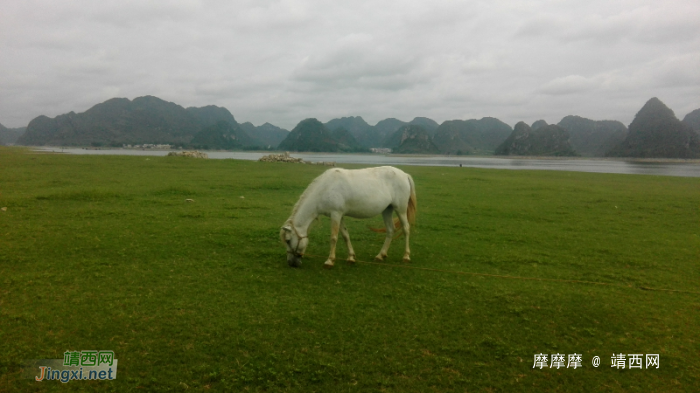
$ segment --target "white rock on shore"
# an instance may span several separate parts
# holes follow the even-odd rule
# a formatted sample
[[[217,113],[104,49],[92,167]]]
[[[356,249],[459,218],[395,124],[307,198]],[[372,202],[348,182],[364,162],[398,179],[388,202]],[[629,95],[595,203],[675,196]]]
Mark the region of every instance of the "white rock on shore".
[[[203,158],[207,159],[208,155],[205,153],[197,151],[184,151],[180,152],[169,152],[167,156],[179,156],[197,158]]]
[[[294,163],[298,163],[314,165],[318,165],[335,166],[335,162],[309,162],[305,161],[301,158],[295,158],[290,156],[288,151],[283,154],[272,154],[261,157],[258,161],[265,162],[277,162]]]
[[[298,163],[306,163],[302,158],[296,158],[289,156],[289,152],[285,152],[284,154],[272,154],[261,157],[258,161],[265,162],[277,162]]]

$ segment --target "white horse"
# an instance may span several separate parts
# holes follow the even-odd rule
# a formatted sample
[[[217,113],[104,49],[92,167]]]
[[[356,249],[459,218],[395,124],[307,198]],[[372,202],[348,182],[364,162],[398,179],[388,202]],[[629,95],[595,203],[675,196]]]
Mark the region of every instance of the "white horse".
[[[382,213],[386,229],[386,237],[383,246],[375,259],[384,260],[393,237],[394,229],[402,228],[405,238],[405,252],[403,258],[404,263],[410,261],[409,237],[411,224],[415,222],[416,204],[415,186],[411,176],[394,167],[385,166],[355,170],[349,170],[337,168],[328,170],[314,180],[306,189],[294,207],[290,217],[281,228],[280,237],[286,244],[288,265],[294,267],[299,267],[308,244],[308,230],[311,223],[321,214],[331,217],[331,231],[330,254],[324,265],[328,268],[333,267],[335,259],[335,251],[339,231],[348,246],[348,262],[355,262],[355,254],[351,244],[348,232],[343,222],[343,217],[347,215],[354,218],[370,218]],[[392,223],[392,215],[395,210],[399,219]]]

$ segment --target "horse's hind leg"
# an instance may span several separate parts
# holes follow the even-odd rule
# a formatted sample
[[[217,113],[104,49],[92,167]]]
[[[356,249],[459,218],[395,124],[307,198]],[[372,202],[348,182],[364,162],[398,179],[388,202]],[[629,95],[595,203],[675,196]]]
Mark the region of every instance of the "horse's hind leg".
[[[345,241],[348,248],[348,256],[347,261],[350,262],[355,262],[355,254],[350,240],[349,233],[345,225],[344,226],[344,221],[345,220],[341,219],[340,226],[340,231]]]
[[[410,262],[410,249],[409,245],[410,225],[407,218],[407,214],[405,213],[398,213],[399,219],[401,223],[403,231],[405,238],[405,252],[403,258],[403,262]]]
[[[386,231],[386,236],[385,241],[381,249],[379,254],[375,258],[375,260],[382,261],[387,257],[387,252],[393,238],[394,226],[392,218],[393,210],[392,206],[388,206],[382,213],[385,225]]]
[[[337,213],[331,213],[330,217],[331,219],[331,231],[330,248],[330,252],[329,256],[327,260],[324,264],[324,267],[328,268],[332,268],[334,265],[335,255],[335,251],[338,238],[338,233],[340,229],[342,222],[342,215]]]

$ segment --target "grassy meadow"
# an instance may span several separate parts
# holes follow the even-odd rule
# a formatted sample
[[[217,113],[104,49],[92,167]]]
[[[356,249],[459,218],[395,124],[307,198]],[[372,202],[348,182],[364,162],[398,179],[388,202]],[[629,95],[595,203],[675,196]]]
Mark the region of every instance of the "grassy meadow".
[[[415,179],[418,199],[417,226],[411,236],[412,264],[402,264],[402,239],[392,244],[386,266],[345,263],[346,245],[339,239],[336,268],[323,269],[324,257],[305,258],[301,269],[288,268],[278,230],[307,184],[327,167],[307,165],[163,157],[39,155],[19,148],[0,148],[0,208],[0,270],[0,391],[115,391],[368,392],[525,391],[700,392],[700,179],[545,171],[516,171],[447,167],[401,167]],[[21,377],[24,362],[30,359],[62,359],[65,350],[113,350],[119,361],[117,379],[110,381],[35,381]],[[359,260],[371,261],[381,247],[383,236],[367,229],[382,226],[380,216],[372,220],[345,220]],[[659,369],[612,369],[612,354],[660,354]],[[533,368],[534,354],[583,354],[582,368]],[[330,221],[324,217],[312,226],[309,253],[327,256]],[[610,285],[512,279],[409,269],[404,266],[500,275],[600,282]],[[600,368],[591,366],[593,355],[601,358]],[[644,290],[639,287],[680,290],[685,292]]]

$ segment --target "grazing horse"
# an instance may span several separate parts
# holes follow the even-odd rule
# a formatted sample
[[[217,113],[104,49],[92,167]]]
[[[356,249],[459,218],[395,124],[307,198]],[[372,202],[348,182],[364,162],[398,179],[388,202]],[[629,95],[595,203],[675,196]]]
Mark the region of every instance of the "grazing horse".
[[[411,176],[394,167],[384,166],[355,170],[349,170],[337,168],[328,170],[314,180],[306,189],[294,207],[290,217],[281,228],[280,237],[286,243],[288,264],[292,267],[299,267],[309,241],[308,230],[311,223],[320,215],[330,216],[331,222],[330,255],[323,266],[330,268],[334,266],[336,245],[339,231],[348,246],[348,262],[355,262],[355,254],[351,244],[349,234],[343,222],[344,215],[355,218],[370,218],[382,213],[386,228],[378,231],[386,231],[386,237],[383,246],[375,259],[384,260],[393,237],[394,229],[402,228],[405,238],[405,252],[403,258],[404,263],[410,261],[409,237],[411,224],[415,223],[416,203],[415,185]],[[392,222],[393,211],[397,212],[398,220]]]

